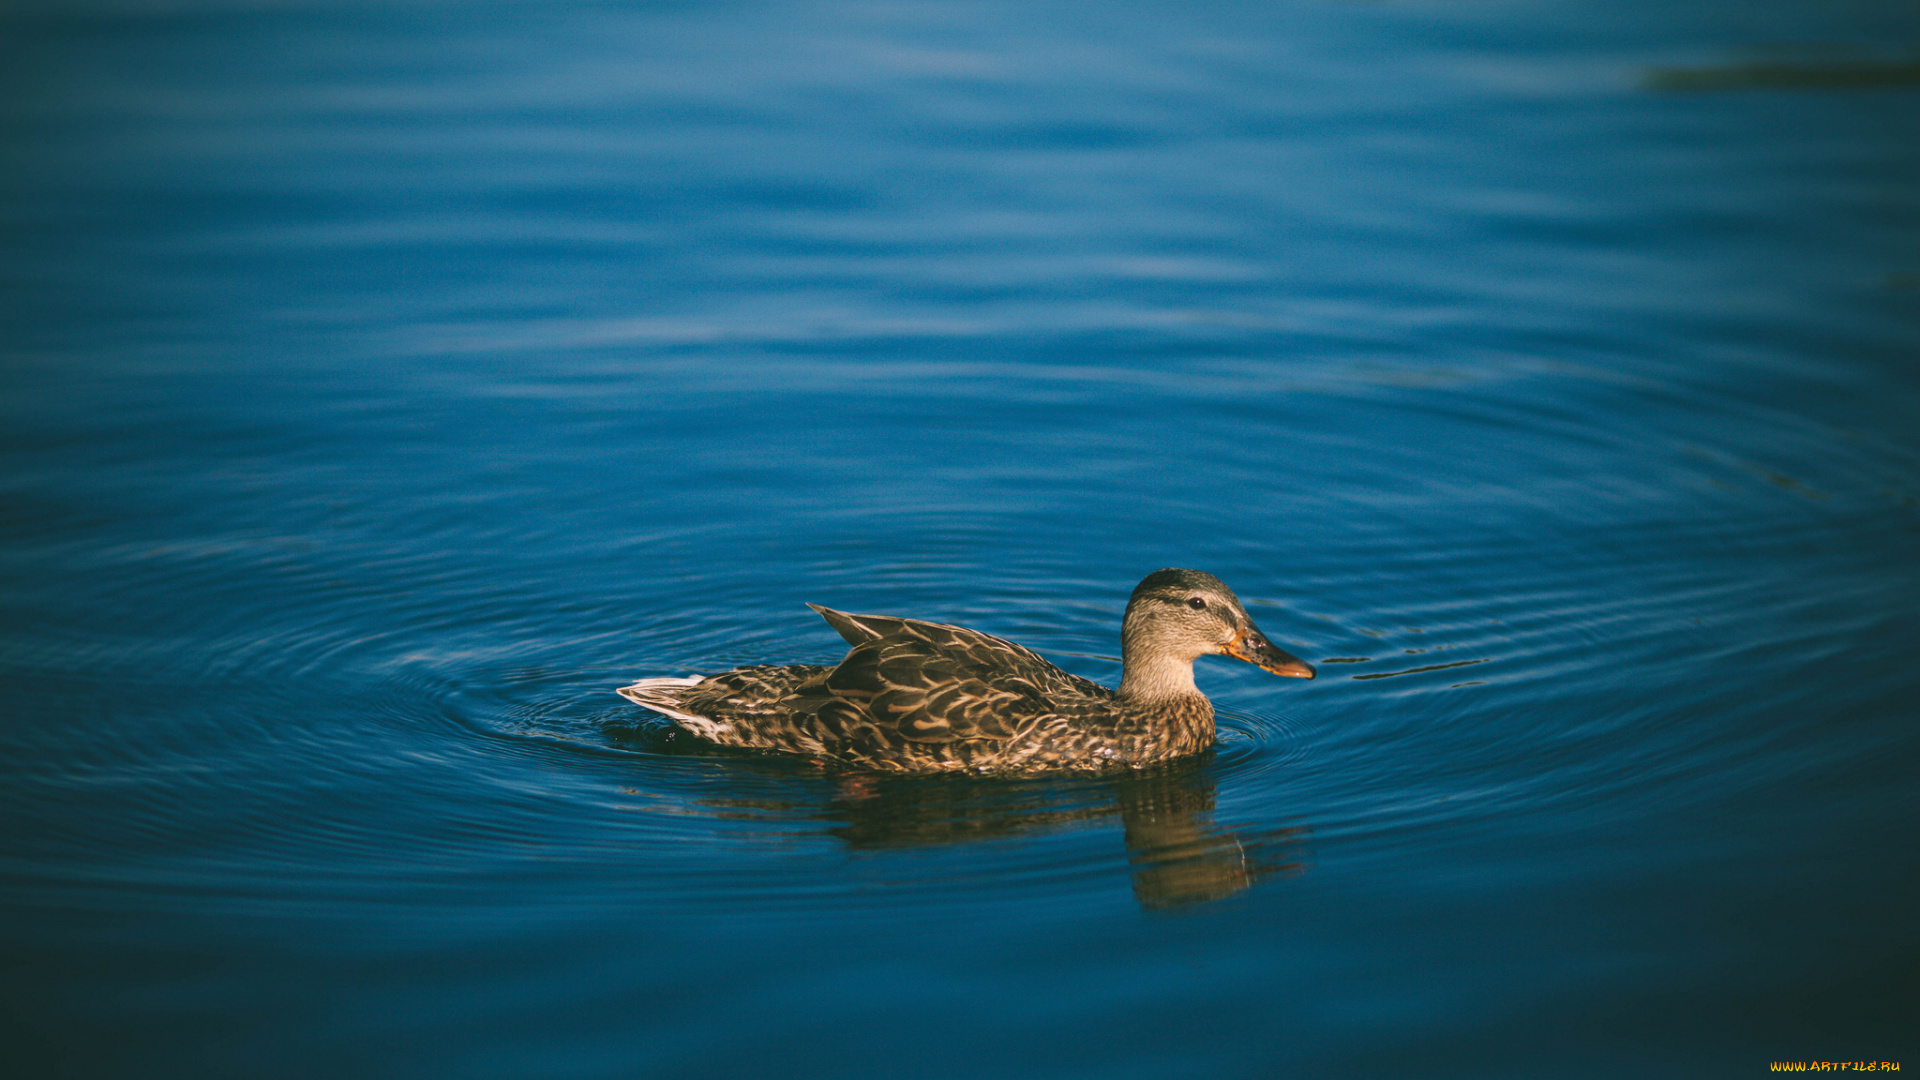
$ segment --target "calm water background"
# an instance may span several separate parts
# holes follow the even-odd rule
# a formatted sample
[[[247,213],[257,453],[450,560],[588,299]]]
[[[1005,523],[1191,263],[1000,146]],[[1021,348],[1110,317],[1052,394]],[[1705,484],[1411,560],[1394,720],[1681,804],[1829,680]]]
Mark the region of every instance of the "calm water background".
[[[1920,1060],[1920,86],[1920,5],[1892,0],[1223,2],[472,4],[80,0],[10,5],[0,24],[5,360],[0,375],[0,1007],[20,1076],[527,1077],[1753,1076],[1778,1059]],[[691,745],[610,691],[628,678],[841,654],[804,601],[973,624],[1111,684],[1119,614],[1136,579],[1166,564],[1205,568],[1233,584],[1274,639],[1323,666],[1309,685],[1210,659],[1198,676],[1223,712],[1215,755],[1134,779],[879,781]]]

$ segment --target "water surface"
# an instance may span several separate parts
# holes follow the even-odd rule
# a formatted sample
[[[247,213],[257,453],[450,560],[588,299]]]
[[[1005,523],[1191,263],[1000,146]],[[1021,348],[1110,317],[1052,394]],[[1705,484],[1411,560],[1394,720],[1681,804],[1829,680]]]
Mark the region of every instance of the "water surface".
[[[1898,75],[1920,33],[1912,4],[1441,2],[1206,4],[289,4],[199,1],[17,5],[0,18],[5,360],[0,372],[0,881],[5,1035],[26,1075],[364,1077],[1752,1075],[1774,1060],[1920,1061],[1920,730],[1920,289],[1920,91]],[[961,623],[1023,642],[1075,673],[1114,684],[1120,610],[1141,575],[1172,564],[1222,576],[1277,643],[1321,666],[1312,684],[1206,659],[1197,674],[1222,714],[1214,753],[1133,776],[1003,779],[868,777],[702,747],[610,691],[630,679],[765,661],[832,662],[845,647],[803,602]]]

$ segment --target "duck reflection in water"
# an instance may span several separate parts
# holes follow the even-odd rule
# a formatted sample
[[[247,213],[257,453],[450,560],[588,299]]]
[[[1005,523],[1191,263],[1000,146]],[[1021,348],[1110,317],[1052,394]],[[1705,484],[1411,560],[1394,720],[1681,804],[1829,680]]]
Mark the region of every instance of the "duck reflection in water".
[[[1132,869],[1133,891],[1141,906],[1152,909],[1176,907],[1219,900],[1241,892],[1265,877],[1303,871],[1304,863],[1286,856],[1297,853],[1305,838],[1305,826],[1252,830],[1229,830],[1211,823],[1215,802],[1214,778],[1209,770],[1189,768],[1178,775],[1121,778],[1114,787]]]
[[[1177,763],[1123,774],[1067,779],[910,776],[849,772],[833,777],[834,788],[824,801],[706,798],[700,801],[717,810],[748,809],[793,814],[823,822],[827,832],[857,850],[900,849],[993,840],[1119,818],[1135,897],[1144,909],[1172,909],[1216,901],[1238,894],[1264,878],[1303,871],[1298,854],[1307,832],[1304,826],[1261,829],[1229,829],[1213,823],[1216,794],[1212,752]]]

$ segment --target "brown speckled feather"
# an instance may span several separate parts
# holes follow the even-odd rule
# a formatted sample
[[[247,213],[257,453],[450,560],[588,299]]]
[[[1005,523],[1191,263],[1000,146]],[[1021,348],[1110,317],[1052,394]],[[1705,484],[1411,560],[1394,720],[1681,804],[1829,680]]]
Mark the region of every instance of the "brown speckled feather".
[[[1187,684],[1117,692],[1064,671],[1018,644],[965,628],[899,617],[856,615],[809,604],[854,647],[838,665],[747,666],[704,678],[647,679],[619,691],[630,699],[672,717],[688,731],[722,745],[798,753],[872,769],[905,771],[1087,769],[1140,766],[1206,748],[1214,736],[1212,705],[1191,684],[1191,656],[1185,656]],[[1142,590],[1162,574],[1193,575],[1173,582],[1180,597],[1209,584],[1238,612],[1238,600],[1216,579],[1189,571],[1163,571],[1142,583]],[[1238,623],[1187,618],[1176,630],[1202,626],[1222,639]],[[1151,645],[1171,632],[1150,625],[1144,633]],[[1164,664],[1163,648],[1147,657]],[[1143,595],[1137,588],[1128,619]],[[1241,613],[1248,634],[1259,635]]]

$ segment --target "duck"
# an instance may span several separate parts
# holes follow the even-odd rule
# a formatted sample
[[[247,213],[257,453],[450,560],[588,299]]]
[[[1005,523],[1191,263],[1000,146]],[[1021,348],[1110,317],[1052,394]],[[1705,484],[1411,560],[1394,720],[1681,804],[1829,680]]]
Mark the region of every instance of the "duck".
[[[1117,690],[1066,672],[1019,644],[974,630],[910,618],[852,614],[808,603],[852,648],[838,664],[749,665],[710,675],[647,677],[616,691],[629,700],[671,719],[678,728],[716,745],[805,756],[820,765],[883,772],[1028,772],[1138,769],[1204,751],[1215,742],[1214,709],[1194,682],[1193,661],[1204,655],[1226,655],[1282,677],[1314,679],[1315,668],[1269,641],[1225,582],[1201,571],[1168,567],[1145,576],[1131,593],[1121,626],[1122,676]]]

